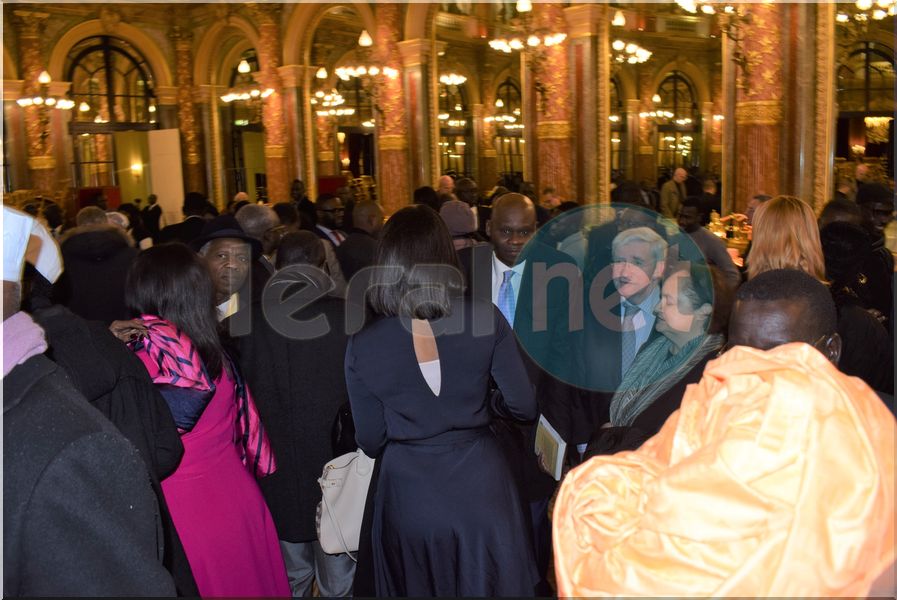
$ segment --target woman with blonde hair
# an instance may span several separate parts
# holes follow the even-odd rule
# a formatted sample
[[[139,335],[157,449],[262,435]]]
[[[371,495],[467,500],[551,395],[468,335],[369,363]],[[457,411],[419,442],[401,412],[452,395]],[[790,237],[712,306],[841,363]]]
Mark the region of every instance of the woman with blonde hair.
[[[750,252],[747,258],[747,274],[750,279],[763,272],[775,269],[789,268],[802,270],[825,284],[825,265],[815,213],[807,203],[797,197],[781,195],[761,204],[757,209],[753,218],[753,237]]]
[[[747,276],[751,279],[764,272],[777,269],[798,269],[828,285],[825,262],[819,229],[813,209],[805,202],[793,196],[778,196],[758,206],[754,216],[753,241],[747,260]],[[838,331],[843,345],[838,366],[845,374],[857,376],[879,392],[892,394],[894,387],[893,362],[893,347],[887,331],[872,315],[856,304],[844,302],[836,293],[834,297],[838,312]]]

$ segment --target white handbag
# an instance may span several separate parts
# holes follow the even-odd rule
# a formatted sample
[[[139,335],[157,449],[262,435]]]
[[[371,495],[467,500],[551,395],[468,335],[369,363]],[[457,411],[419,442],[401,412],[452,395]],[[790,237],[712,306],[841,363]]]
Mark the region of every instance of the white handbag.
[[[318,539],[324,552],[331,554],[358,552],[361,527],[366,500],[375,461],[359,449],[354,452],[348,453],[335,458],[326,464],[318,481],[322,491],[322,499],[317,508],[317,525]]]

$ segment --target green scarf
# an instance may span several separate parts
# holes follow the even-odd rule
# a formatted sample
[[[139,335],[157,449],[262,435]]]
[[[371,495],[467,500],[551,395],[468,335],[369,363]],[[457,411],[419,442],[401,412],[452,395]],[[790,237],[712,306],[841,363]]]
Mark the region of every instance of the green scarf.
[[[719,349],[723,344],[723,336],[719,334],[698,335],[687,343],[675,354],[671,353],[674,344],[665,336],[661,336],[640,350],[613,397],[610,406],[610,421],[613,426],[631,426],[635,419],[659,397],[679,381],[708,354]]]

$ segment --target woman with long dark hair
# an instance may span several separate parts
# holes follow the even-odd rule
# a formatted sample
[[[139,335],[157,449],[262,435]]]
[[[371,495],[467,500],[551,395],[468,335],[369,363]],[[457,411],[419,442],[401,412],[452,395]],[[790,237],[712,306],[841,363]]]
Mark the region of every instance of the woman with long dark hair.
[[[167,402],[181,434],[185,452],[176,472],[161,482],[174,524],[183,543],[201,597],[257,597],[290,596],[290,590],[274,524],[254,479],[274,472],[274,461],[250,394],[235,366],[224,351],[218,335],[213,283],[201,260],[185,245],[171,244],[150,248],[137,256],[128,274],[125,302],[139,317],[142,335],[130,344]]]
[[[526,373],[512,329],[492,303],[461,298],[462,280],[450,235],[439,215],[426,206],[411,206],[398,211],[384,226],[372,288],[371,305],[380,318],[351,338],[346,353],[346,376],[359,447],[381,463],[373,505],[372,541],[375,585],[378,596],[532,596],[538,579],[522,503],[505,458],[489,428],[490,411],[486,401],[492,379],[501,393],[491,409],[521,420],[533,419],[537,412],[533,388]]]

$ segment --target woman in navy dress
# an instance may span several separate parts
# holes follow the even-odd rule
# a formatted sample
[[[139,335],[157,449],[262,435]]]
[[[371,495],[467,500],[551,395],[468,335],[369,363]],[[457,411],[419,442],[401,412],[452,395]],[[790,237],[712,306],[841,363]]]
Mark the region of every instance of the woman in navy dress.
[[[527,377],[512,329],[492,304],[462,298],[462,279],[449,233],[437,214],[425,206],[411,206],[398,211],[384,227],[370,301],[379,318],[349,340],[346,357],[346,375],[358,443],[363,452],[381,461],[374,499],[372,537],[375,586],[378,596],[532,596],[538,578],[522,503],[503,453],[489,429],[490,410],[522,420],[535,419],[537,412],[534,391]],[[501,393],[486,401],[493,382]]]

